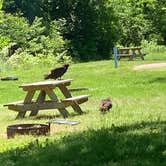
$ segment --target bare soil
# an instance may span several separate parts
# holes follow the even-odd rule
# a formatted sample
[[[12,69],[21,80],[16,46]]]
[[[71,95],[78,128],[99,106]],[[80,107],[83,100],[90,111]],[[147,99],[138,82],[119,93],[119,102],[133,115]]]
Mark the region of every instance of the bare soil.
[[[164,63],[157,63],[147,64],[136,66],[135,65],[134,70],[144,70],[153,69],[162,68],[166,68],[166,62]]]

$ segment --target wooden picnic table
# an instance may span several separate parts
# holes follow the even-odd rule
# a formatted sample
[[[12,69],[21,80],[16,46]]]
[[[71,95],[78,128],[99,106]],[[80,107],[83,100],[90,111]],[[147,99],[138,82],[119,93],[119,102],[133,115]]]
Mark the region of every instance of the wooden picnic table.
[[[144,55],[141,50],[143,48],[139,47],[132,47],[134,48],[130,48],[132,52],[134,58],[135,57],[141,57],[142,60],[144,60],[145,53]]]
[[[136,57],[141,57],[142,60],[144,60],[145,53],[144,55],[141,50],[143,48],[139,47],[133,47],[131,48],[118,48],[118,55],[117,55],[119,60],[123,57],[124,58],[129,57],[129,60],[132,60]]]
[[[24,84],[20,86],[18,86],[27,92],[27,93],[24,100],[22,101],[13,102],[8,104],[3,105],[9,107],[7,108],[16,111],[18,111],[18,114],[16,118],[23,118],[25,115],[27,111],[31,111],[30,116],[34,116],[37,115],[39,110],[54,109],[58,109],[60,113],[61,113],[63,117],[67,117],[69,113],[66,109],[66,107],[71,106],[75,112],[80,113],[78,114],[84,113],[79,105],[87,101],[89,95],[84,95],[73,97],[67,87],[71,84],[72,79],[69,79],[65,80],[59,80],[45,81],[27,84]],[[54,89],[59,88],[65,98],[63,99],[59,99],[54,90]],[[39,91],[39,94],[38,94],[36,99],[32,99],[37,91]],[[49,100],[46,100],[46,94],[49,98]]]

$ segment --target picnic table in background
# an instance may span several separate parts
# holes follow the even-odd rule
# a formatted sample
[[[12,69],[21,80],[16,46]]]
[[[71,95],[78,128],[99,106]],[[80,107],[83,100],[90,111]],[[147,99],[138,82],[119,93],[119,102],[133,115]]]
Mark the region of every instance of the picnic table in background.
[[[16,118],[23,118],[25,115],[27,111],[31,111],[30,116],[36,116],[40,110],[54,109],[58,109],[61,114],[64,118],[68,116],[68,114],[69,114],[65,107],[71,106],[76,113],[82,114],[83,112],[79,104],[81,104],[87,101],[88,101],[88,99],[89,95],[84,95],[73,97],[67,87],[71,84],[72,79],[69,79],[65,80],[61,80],[45,81],[27,84],[24,84],[20,86],[18,86],[27,92],[27,93],[24,100],[23,101],[19,101],[6,104],[3,106],[8,106],[8,110],[9,109],[19,112]],[[57,95],[54,90],[54,89],[59,88],[65,98],[63,99],[59,99]],[[37,91],[39,91],[39,94],[37,95],[37,99],[33,99],[34,96]],[[49,98],[49,100],[46,99],[46,94]]]
[[[132,60],[136,57],[140,57],[143,61],[144,59],[145,54],[142,53],[142,48],[140,47],[133,47],[131,48],[118,48],[118,54],[117,55],[119,60],[122,58],[126,58],[126,57],[130,59],[128,60]]]

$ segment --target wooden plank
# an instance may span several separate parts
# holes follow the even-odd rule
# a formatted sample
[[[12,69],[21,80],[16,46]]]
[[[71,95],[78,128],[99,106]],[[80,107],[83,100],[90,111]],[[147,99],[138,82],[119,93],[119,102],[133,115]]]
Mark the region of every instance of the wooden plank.
[[[40,91],[39,95],[37,99],[36,103],[39,104],[43,102],[44,102],[46,96],[46,92],[44,91]],[[38,114],[39,110],[37,108],[36,110],[32,110],[29,116],[36,116]]]
[[[83,112],[78,103],[74,101],[73,100],[73,104],[71,106],[74,110],[76,112],[80,114],[84,113]]]
[[[58,86],[61,91],[66,98],[69,98],[73,96],[71,94],[65,85],[60,85]]]
[[[22,106],[16,105],[12,105],[8,106],[8,109],[16,111],[18,111],[18,113],[16,117],[16,119],[23,118],[25,117],[26,111],[24,111]]]
[[[61,91],[64,95],[66,98],[71,98],[72,96],[70,92],[68,90],[65,85],[59,85],[59,87]],[[83,112],[77,102],[73,101],[73,102],[71,106],[75,112],[78,112],[80,114],[84,113]]]
[[[31,91],[28,91],[26,96],[24,100],[24,103],[30,103],[31,102],[33,97],[35,93],[35,91],[33,90],[29,90]]]
[[[28,84],[24,84],[18,87],[24,88],[22,89],[26,91],[31,90],[44,90],[49,87],[49,88],[53,88],[52,89],[61,84],[63,84],[67,86],[71,84],[72,79],[67,79],[69,80],[59,80],[45,81],[33,83]]]
[[[62,101],[60,102],[52,101],[48,100],[50,101],[45,101],[41,103],[33,102],[25,104],[24,103],[19,101],[20,102],[14,102],[18,104],[13,105],[14,103],[13,104],[8,106],[8,108],[14,111],[17,111],[18,113],[17,117],[15,118],[23,118],[25,115],[26,111],[31,111],[30,117],[31,116],[35,116],[35,111],[38,110],[43,110],[54,109],[58,109],[58,110],[60,113],[64,118],[68,116],[69,113],[68,112],[65,108],[72,105],[74,103],[72,102],[66,102]],[[76,109],[79,110],[79,107]],[[81,101],[80,101],[78,102],[83,102]],[[80,113],[82,113],[81,110]]]
[[[74,103],[72,102],[77,102],[77,104],[81,104],[89,100],[87,99],[89,98],[82,98],[82,99],[75,101],[70,101],[62,100],[65,104],[66,105],[72,105]]]
[[[48,87],[45,91],[48,96],[49,96],[51,100],[56,101],[58,101],[58,99],[56,95],[53,90],[54,89],[49,89]]]
[[[60,108],[58,109],[61,114],[63,117],[64,118],[68,117],[69,113],[68,112],[65,108]]]
[[[36,103],[36,102],[24,104],[25,103],[21,103],[16,105],[12,105],[8,106],[9,108],[9,109],[17,111],[27,111],[39,109],[39,110],[50,109],[59,109],[64,108],[70,105],[68,104],[64,104],[63,102],[49,101],[45,101],[42,103]]]
[[[134,55],[132,54],[119,54],[116,56],[121,57],[130,57]]]
[[[16,105],[24,102],[22,99],[21,101],[17,101],[5,104],[2,106],[7,106]]]
[[[24,103],[31,103],[34,95],[35,93],[35,91],[33,90],[29,90],[31,91],[28,91],[26,96],[24,100]],[[19,112],[16,118],[21,118],[25,117],[26,111],[22,112]]]
[[[131,49],[129,48],[118,48],[118,50],[123,51],[127,51]]]
[[[24,111],[24,108],[22,107],[23,105],[24,104],[20,105],[10,105],[9,104],[8,109],[13,110],[19,112],[20,111]]]
[[[69,88],[71,89],[67,89],[71,92],[80,91],[84,90],[88,90],[88,88]]]
[[[58,110],[64,118],[68,116],[69,112],[68,114],[68,111],[64,108],[71,105],[68,103],[64,104],[63,102],[58,102],[58,103],[54,101],[46,101],[43,103],[39,103],[37,104],[36,102],[27,104],[20,103],[19,105],[10,105],[8,108],[10,109],[18,112],[18,114],[16,118],[16,119],[21,118],[23,118],[25,115],[26,111],[30,111],[30,110],[35,113],[36,110],[41,110],[54,109],[58,109]],[[33,113],[32,114],[31,116],[33,116],[36,114],[33,115]]]
[[[67,102],[70,101],[78,101],[82,99],[88,99],[89,95],[80,95],[82,96],[78,96],[64,99],[62,100]]]
[[[25,117],[26,112],[24,110],[23,112],[21,111],[17,114],[16,119],[20,119]]]

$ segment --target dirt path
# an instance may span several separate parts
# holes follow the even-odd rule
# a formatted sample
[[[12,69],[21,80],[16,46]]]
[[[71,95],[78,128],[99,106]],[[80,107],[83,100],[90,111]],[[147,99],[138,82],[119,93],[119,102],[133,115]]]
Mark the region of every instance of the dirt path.
[[[154,63],[150,64],[147,64],[136,66],[135,65],[134,70],[139,70],[152,69],[162,68],[166,68],[166,63]]]

